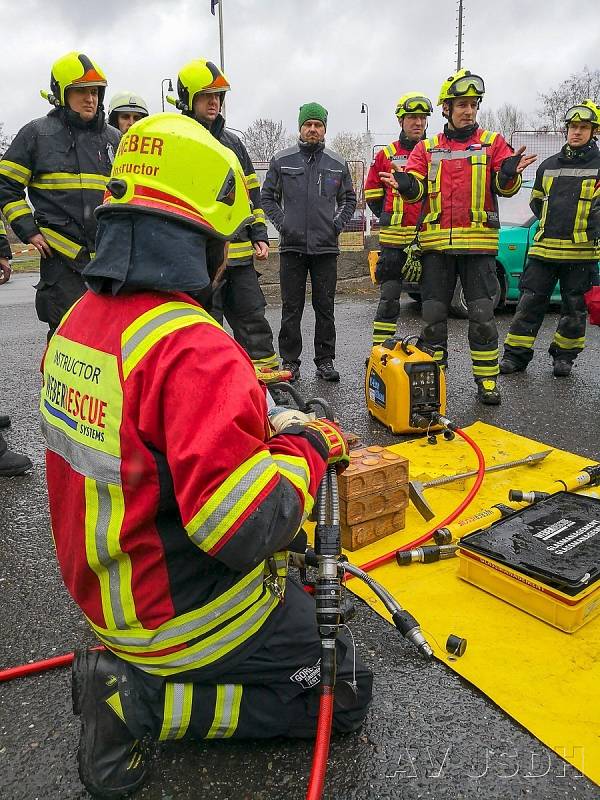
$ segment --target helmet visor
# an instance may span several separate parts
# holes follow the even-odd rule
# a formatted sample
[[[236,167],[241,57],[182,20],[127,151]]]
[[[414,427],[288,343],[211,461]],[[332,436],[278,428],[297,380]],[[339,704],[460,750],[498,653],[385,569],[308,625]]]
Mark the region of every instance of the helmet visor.
[[[565,116],[565,122],[568,123],[572,121],[580,121],[596,123],[597,124],[596,116],[594,112],[590,107],[582,105],[577,105],[568,110]]]
[[[397,107],[396,113],[416,113],[431,114],[433,110],[431,102],[428,97],[420,96],[415,96],[407,99]]]
[[[462,96],[467,95],[471,89],[475,95],[483,95],[485,92],[485,85],[483,79],[476,75],[468,75],[460,78],[453,83],[451,85],[448,89],[448,95],[455,96]]]

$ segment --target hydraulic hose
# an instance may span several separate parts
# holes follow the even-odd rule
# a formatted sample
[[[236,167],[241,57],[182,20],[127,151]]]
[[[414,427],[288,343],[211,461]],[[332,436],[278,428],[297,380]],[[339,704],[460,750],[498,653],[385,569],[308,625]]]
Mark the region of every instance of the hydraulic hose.
[[[0,670],[0,682],[12,680],[13,679],[43,672],[59,667],[70,665],[73,661],[74,657],[74,652],[55,657]],[[94,650],[104,650],[104,646],[98,646],[91,649]]]
[[[364,564],[360,567],[364,572],[368,572],[395,559],[398,552],[412,550],[429,540],[438,529],[447,526],[461,514],[470,504],[479,490],[485,474],[485,461],[482,451],[475,441],[460,428],[453,426],[451,429],[465,441],[474,451],[478,460],[478,471],[473,485],[464,499],[450,514],[433,528],[414,540],[400,547]]]
[[[322,796],[327,765],[333,716],[334,692],[331,687],[323,687],[320,700],[317,728],[313,759],[306,800],[320,800]]]

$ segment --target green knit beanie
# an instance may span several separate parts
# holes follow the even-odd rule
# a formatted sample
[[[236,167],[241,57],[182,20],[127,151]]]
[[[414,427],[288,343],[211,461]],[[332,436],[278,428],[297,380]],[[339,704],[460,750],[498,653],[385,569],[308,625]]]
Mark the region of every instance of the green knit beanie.
[[[301,106],[299,110],[298,124],[299,130],[307,120],[318,120],[322,122],[325,127],[327,127],[327,122],[328,112],[323,106],[315,102],[310,102]]]

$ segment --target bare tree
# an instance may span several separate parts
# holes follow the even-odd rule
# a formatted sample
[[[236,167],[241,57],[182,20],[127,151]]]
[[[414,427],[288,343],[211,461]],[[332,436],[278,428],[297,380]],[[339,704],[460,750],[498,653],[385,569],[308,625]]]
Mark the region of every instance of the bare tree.
[[[333,139],[331,145],[332,149],[348,161],[350,173],[357,198],[357,205],[360,210],[365,207],[364,194],[365,166],[370,163],[373,143],[370,133],[360,134],[355,134],[351,132],[344,131],[338,133]]]
[[[491,109],[487,108],[477,113],[477,121],[480,127],[486,130],[493,131],[498,130],[498,124],[495,112]]]
[[[580,102],[586,98],[596,99],[600,98],[600,69],[590,70],[586,65],[581,72],[573,74],[553,89],[546,93],[539,93],[538,97],[541,103],[541,107],[539,111],[542,122],[539,130],[560,130],[564,125],[564,115],[568,108]]]
[[[12,137],[4,132],[4,123],[0,122],[0,159],[4,155],[12,139]]]
[[[289,146],[295,141],[295,137],[288,135],[281,121],[259,118],[254,121],[244,132],[246,146],[249,154],[253,161],[262,162],[269,162],[275,153]]]
[[[524,112],[515,106],[505,102],[496,112],[497,122],[498,127],[496,128],[506,139],[510,139],[511,135],[515,131],[524,129],[526,122],[526,116]]]

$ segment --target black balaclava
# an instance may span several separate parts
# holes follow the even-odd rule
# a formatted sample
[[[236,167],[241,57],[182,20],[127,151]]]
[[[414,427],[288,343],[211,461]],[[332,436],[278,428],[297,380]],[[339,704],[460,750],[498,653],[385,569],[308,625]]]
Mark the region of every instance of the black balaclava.
[[[137,291],[186,292],[209,309],[213,292],[212,281],[224,257],[224,242],[217,240],[186,224],[150,213],[121,209],[98,213],[98,228],[96,242],[96,256],[83,271],[84,280],[93,292],[116,294]]]

